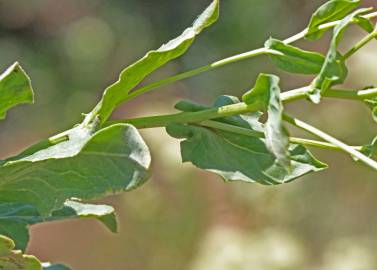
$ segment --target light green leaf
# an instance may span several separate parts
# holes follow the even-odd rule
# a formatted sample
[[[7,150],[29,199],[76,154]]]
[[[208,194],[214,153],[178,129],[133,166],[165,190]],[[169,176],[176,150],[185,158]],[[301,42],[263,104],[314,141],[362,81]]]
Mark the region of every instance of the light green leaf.
[[[291,45],[288,45],[283,42],[279,40],[270,38],[265,44],[265,48],[279,52],[280,54],[273,53],[268,55],[276,66],[283,70],[291,73],[306,74],[318,74],[320,71],[324,62],[324,56],[318,53],[314,52],[305,51]]]
[[[133,189],[144,183],[149,178],[150,154],[148,149],[135,127],[124,124],[117,124],[94,132],[93,128],[80,126],[73,128],[64,135],[70,139],[31,154],[28,150],[29,155],[16,160],[10,158],[0,169],[0,202],[5,203],[20,203],[34,206],[42,216],[48,216],[54,211],[62,208],[67,199],[74,198],[85,200],[100,198],[108,195]]]
[[[285,183],[291,181],[308,173],[322,170],[326,168],[326,165],[315,159],[311,154],[304,146],[292,144],[289,147],[289,155],[291,159],[291,169],[289,172],[279,163],[275,157],[267,148],[265,144],[265,140],[257,137],[237,134],[216,129],[212,129],[193,125],[183,125],[173,124],[167,127],[167,131],[172,137],[186,139],[181,142],[181,153],[183,162],[190,162],[199,168],[215,173],[223,177],[227,181],[236,181],[255,182],[266,185],[273,185]],[[234,117],[228,117],[215,120],[237,127],[253,132],[260,129],[261,123],[256,123],[256,114],[250,115],[247,114]],[[215,104],[219,107],[227,104],[240,102],[237,98],[225,96],[219,99]],[[185,102],[184,107],[190,110],[197,110],[199,106],[192,106],[190,109],[189,103]]]
[[[283,106],[280,97],[279,79],[277,76],[266,74],[260,74],[253,89],[243,95],[243,101],[247,104],[259,104],[261,110],[268,113],[268,118],[265,127],[266,144],[271,153],[276,157],[278,162],[288,170],[290,170],[290,160],[288,148],[289,144],[289,135],[283,124]]]
[[[42,266],[38,259],[33,256],[28,255],[24,255],[21,251],[14,250],[15,246],[13,241],[10,238],[0,235],[0,269],[9,270],[42,270]]]
[[[30,80],[28,76],[17,62],[11,66],[2,74],[0,76],[0,119],[4,119],[8,110],[17,105],[25,103],[33,103],[33,92]]]
[[[147,76],[154,71],[168,62],[184,54],[189,48],[198,34],[205,28],[211,25],[217,20],[219,13],[219,0],[214,0],[200,16],[195,21],[192,27],[188,28],[178,37],[161,46],[159,49],[148,52],[143,58],[123,70],[119,78],[119,80],[107,88],[104,93],[102,100],[92,113],[99,114],[102,123],[107,120],[114,108],[126,100],[131,90],[136,86]]]
[[[321,97],[328,89],[334,85],[343,83],[347,76],[348,72],[341,54],[337,50],[342,37],[345,31],[355,17],[360,16],[371,9],[359,9],[342,19],[340,23],[334,28],[333,36],[331,41],[329,50],[326,57],[323,67],[318,75],[311,84],[312,88],[311,92],[309,92],[309,98],[315,103],[320,103]]]
[[[362,0],[332,0],[327,2],[318,8],[313,14],[309,23],[306,38],[312,40],[316,40],[322,37],[324,31],[319,30],[319,26],[322,24],[342,19],[353,10],[359,6]]]
[[[59,220],[81,218],[96,218],[109,228],[112,232],[116,232],[117,227],[115,213],[114,215],[114,210],[111,206],[86,204],[73,201],[67,201],[62,209],[54,211],[50,217],[42,217],[34,206],[17,203],[6,203],[0,204],[0,234],[2,234],[13,239],[16,244],[16,248],[24,251],[29,240],[28,227],[31,225],[43,222],[57,221]]]

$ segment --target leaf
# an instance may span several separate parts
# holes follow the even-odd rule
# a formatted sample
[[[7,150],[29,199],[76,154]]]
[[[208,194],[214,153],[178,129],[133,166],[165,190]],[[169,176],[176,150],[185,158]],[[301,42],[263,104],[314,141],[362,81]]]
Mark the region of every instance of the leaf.
[[[79,126],[72,129],[65,134],[70,139],[16,160],[10,158],[0,169],[0,202],[5,203],[20,203],[34,206],[42,216],[49,216],[52,212],[61,208],[67,199],[76,198],[83,200],[89,200],[103,197],[112,194],[133,189],[144,183],[149,178],[150,154],[148,148],[137,131],[133,126],[125,124],[116,124],[95,132],[90,128]]]
[[[363,146],[360,152],[361,152],[365,155],[369,157],[375,157],[373,156],[377,155],[377,135],[370,144]]]
[[[279,52],[282,54],[277,54],[273,53],[268,55],[277,67],[283,70],[291,73],[306,74],[318,74],[320,71],[324,62],[324,56],[318,53],[314,52],[305,51],[291,45],[288,45],[283,42],[279,40],[270,38],[265,44],[265,48]]]
[[[309,23],[308,27],[308,31],[305,37],[310,40],[316,40],[322,37],[322,36],[325,31],[319,29],[319,25],[326,23],[342,19],[353,10],[359,6],[361,2],[360,0],[332,0],[327,2],[318,8],[313,14]]]
[[[344,32],[354,18],[370,10],[371,9],[359,9],[342,19],[340,23],[335,27],[329,50],[326,57],[324,64],[319,74],[314,80],[311,85],[312,90],[308,93],[311,100],[315,103],[320,103],[321,97],[328,89],[334,85],[343,83],[347,76],[348,72],[341,54],[337,51],[340,41],[343,36]]]
[[[283,124],[283,106],[280,97],[279,79],[277,76],[266,74],[260,74],[253,89],[243,95],[242,99],[245,103],[250,105],[255,103],[259,104],[261,110],[268,112],[268,118],[265,127],[266,145],[272,154],[276,157],[278,162],[288,170],[290,169],[290,160],[288,148],[289,144],[289,135]]]
[[[10,238],[0,235],[0,269],[9,270],[42,270],[42,266],[38,259],[33,256],[23,254],[19,251],[14,250],[15,246],[13,241]]]
[[[2,74],[0,76],[0,119],[4,119],[8,110],[17,105],[25,103],[33,103],[33,92],[30,80],[28,76],[17,62],[11,66]]]
[[[322,170],[326,168],[326,165],[315,159],[311,154],[304,146],[292,144],[289,146],[289,150],[291,159],[291,168],[290,172],[280,165],[275,157],[266,147],[264,139],[250,136],[192,125],[187,125],[173,124],[166,127],[167,131],[172,137],[185,140],[181,142],[181,153],[183,162],[190,162],[199,168],[218,174],[227,181],[236,181],[255,182],[266,185],[273,185],[285,183],[291,181],[308,173]],[[251,115],[246,114],[235,117],[228,117],[216,120],[247,131],[259,130],[261,123],[256,123],[255,115]],[[216,103],[217,107],[228,104],[231,102],[236,103],[240,102],[236,97],[220,97]],[[186,102],[185,107],[189,107]]]
[[[198,34],[204,29],[212,24],[217,20],[219,13],[219,0],[214,0],[200,16],[195,21],[191,27],[186,29],[180,36],[170,41],[159,48],[159,49],[148,52],[145,56],[135,63],[124,69],[120,75],[119,80],[107,88],[104,93],[103,97],[97,108],[91,113],[98,113],[102,123],[106,121],[113,110],[117,106],[125,100],[126,100],[131,90],[136,86],[147,76],[154,71],[168,62],[184,54],[189,48]]]
[[[43,222],[57,221],[59,220],[79,218],[96,218],[109,228],[112,232],[116,232],[117,228],[114,210],[111,206],[86,204],[73,201],[67,201],[62,209],[54,211],[50,217],[42,217],[34,206],[17,203],[6,203],[0,204],[0,234],[2,234],[13,239],[16,244],[16,249],[25,250],[29,240],[28,227],[31,225]]]

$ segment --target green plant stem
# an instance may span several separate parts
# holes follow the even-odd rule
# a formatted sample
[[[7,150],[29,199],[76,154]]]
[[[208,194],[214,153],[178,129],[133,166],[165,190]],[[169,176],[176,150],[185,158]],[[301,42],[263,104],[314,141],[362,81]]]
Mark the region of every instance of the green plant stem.
[[[208,120],[199,123],[200,126],[208,127],[230,132],[241,135],[253,137],[264,138],[265,134],[261,132],[256,131],[245,128],[227,124],[221,122]],[[291,143],[302,144],[302,145],[311,146],[324,149],[337,150],[342,150],[342,149],[330,143],[307,139],[291,137],[289,139]],[[353,149],[357,150],[361,150],[361,146],[352,146]]]
[[[232,56],[215,62],[211,64],[188,71],[179,74],[153,83],[145,86],[141,88],[135,90],[130,93],[125,102],[130,100],[140,95],[153,90],[160,87],[165,86],[177,81],[192,77],[199,74],[233,63],[255,57],[260,55],[271,54],[280,54],[282,53],[264,48],[260,48]],[[290,44],[300,40],[304,38],[308,32],[307,28],[299,33],[291,37],[284,40],[284,44]],[[340,21],[335,21],[321,25],[318,27],[320,30],[324,30],[332,28],[339,24]],[[363,17],[369,19],[377,17],[377,11],[369,14],[364,15]]]
[[[345,53],[343,57],[343,61],[345,61],[351,57],[353,55],[359,50],[371,41],[377,37],[377,29],[374,30],[374,31],[370,33],[361,40],[356,44],[346,53]]]
[[[324,140],[341,149],[345,152],[349,154],[353,157],[356,158],[365,164],[377,171],[377,162],[370,158],[369,158],[363,154],[352,147],[342,142],[328,134],[302,121],[295,118],[289,117],[291,116],[284,115],[284,120],[285,120],[291,124],[312,134]]]
[[[183,112],[174,114],[154,116],[145,117],[114,121],[109,121],[105,123],[105,126],[109,126],[118,123],[128,123],[133,125],[138,128],[143,128],[162,127],[174,123],[196,123],[208,120],[247,113],[258,111],[259,107],[252,105],[248,105],[242,102],[236,104],[228,105],[217,108],[213,108],[196,112]],[[377,89],[360,90],[360,91],[330,89],[326,93],[326,97],[356,100],[363,100],[367,98],[377,97]],[[306,98],[307,92],[306,93],[307,87],[297,89],[288,91],[281,94],[281,98],[284,103],[300,99]]]

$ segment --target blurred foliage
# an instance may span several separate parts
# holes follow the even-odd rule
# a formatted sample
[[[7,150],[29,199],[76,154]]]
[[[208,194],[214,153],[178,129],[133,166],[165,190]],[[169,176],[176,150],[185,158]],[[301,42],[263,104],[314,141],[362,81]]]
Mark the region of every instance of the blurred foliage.
[[[318,157],[332,165],[329,170],[287,185],[271,188],[239,183],[225,184],[217,177],[200,172],[189,165],[181,165],[178,145],[161,130],[142,131],[154,154],[154,176],[145,186],[133,192],[110,198],[105,202],[112,203],[120,214],[120,234],[111,235],[97,223],[85,220],[45,224],[32,227],[32,242],[28,251],[42,259],[67,263],[77,270],[186,269],[190,270],[213,269],[273,269],[370,270],[377,269],[377,260],[374,255],[377,242],[377,218],[374,211],[377,201],[377,185],[375,173],[362,165],[354,166],[349,158],[341,153],[315,152]],[[122,68],[181,32],[209,1],[169,0],[61,0],[0,0],[0,67],[5,68],[18,59],[31,76],[36,94],[36,106],[25,106],[10,112],[7,120],[0,124],[1,157],[14,154],[26,146],[72,125],[81,120],[81,112],[88,112],[98,99],[103,88],[116,79]],[[302,30],[314,8],[325,1],[297,0],[223,0],[220,21],[197,40],[194,46],[184,57],[151,76],[148,81],[202,65],[210,61],[258,47],[269,37],[284,38]],[[146,95],[126,105],[115,114],[117,118],[165,112],[180,98],[190,98],[207,104],[218,94],[240,95],[251,87],[258,72],[272,72],[282,76],[282,87],[286,89],[302,86],[309,78],[291,80],[290,76],[273,68],[264,57],[233,65],[173,85]],[[306,119],[350,143],[357,144],[368,142],[376,135],[376,127],[367,108],[351,102],[326,100],[318,106],[303,102],[290,104],[288,108],[292,114],[299,111]],[[346,87],[359,87],[376,83],[377,43],[373,42],[350,61],[354,71],[346,83]],[[347,32],[348,42],[343,42],[342,49],[346,48],[361,37],[362,32],[355,28]],[[306,48],[327,48],[327,43],[306,44]],[[377,6],[373,0],[364,3]],[[76,243],[67,247],[66,242]],[[314,118],[314,112],[321,117]]]

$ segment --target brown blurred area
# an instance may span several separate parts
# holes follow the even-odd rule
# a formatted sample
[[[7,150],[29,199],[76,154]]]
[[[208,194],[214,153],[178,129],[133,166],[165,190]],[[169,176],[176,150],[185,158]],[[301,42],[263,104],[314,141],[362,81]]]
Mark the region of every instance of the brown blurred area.
[[[56,222],[31,227],[32,239],[27,252],[47,261],[66,263],[76,270],[126,270],[185,269],[248,270],[252,269],[281,270],[303,269],[314,270],[377,270],[376,248],[377,244],[377,178],[375,172],[341,153],[313,150],[318,157],[330,165],[329,169],[318,174],[310,175],[286,185],[271,187],[240,183],[225,184],[218,176],[200,171],[189,164],[180,164],[179,142],[167,136],[163,128],[141,131],[153,154],[153,177],[142,187],[129,193],[112,197],[101,201],[114,205],[119,216],[120,232],[112,235],[98,222],[87,220]],[[202,0],[106,0],[0,0],[0,67],[4,69],[17,59],[31,76],[36,96],[34,106],[22,106],[11,111],[6,120],[0,123],[0,158],[15,154],[27,146],[73,125],[82,119],[81,113],[86,113],[94,106],[104,88],[116,79],[121,69],[180,33],[210,1]],[[306,25],[313,10],[325,1],[295,0],[223,0],[220,20],[199,37],[186,55],[163,68],[146,80],[148,82],[203,65],[209,62],[262,46],[268,37],[286,38],[302,30]],[[162,88],[142,96],[123,106],[115,113],[114,118],[174,112],[173,104],[182,97],[210,105],[217,95],[226,94],[239,96],[252,86],[259,71],[273,73],[282,77],[282,88],[286,90],[302,86],[310,81],[311,77],[293,76],[275,69],[264,57],[245,61]],[[326,100],[320,105],[313,105],[303,100],[286,106],[290,113],[313,124],[349,143],[357,145],[369,142],[376,134],[376,124],[372,121],[369,110],[361,104],[343,101]],[[372,42],[349,62],[351,72],[345,88],[362,88],[368,85],[377,85],[377,42]],[[345,50],[365,34],[353,26],[347,33],[341,47]],[[306,48],[326,51],[328,35],[323,42],[310,43],[302,41],[296,43]],[[377,7],[376,0],[364,1],[364,5]],[[293,128],[292,134],[307,136]]]

